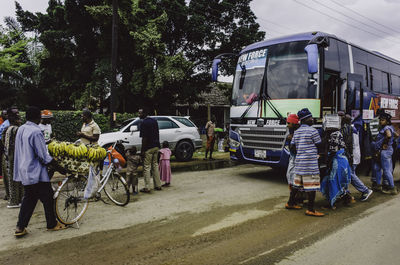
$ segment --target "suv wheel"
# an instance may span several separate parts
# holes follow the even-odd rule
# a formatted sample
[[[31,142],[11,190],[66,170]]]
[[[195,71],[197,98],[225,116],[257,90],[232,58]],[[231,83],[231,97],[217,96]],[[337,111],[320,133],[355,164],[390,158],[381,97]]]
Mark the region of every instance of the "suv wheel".
[[[178,161],[188,161],[192,158],[194,150],[192,144],[188,141],[185,140],[178,143],[175,149],[175,157],[176,157]]]

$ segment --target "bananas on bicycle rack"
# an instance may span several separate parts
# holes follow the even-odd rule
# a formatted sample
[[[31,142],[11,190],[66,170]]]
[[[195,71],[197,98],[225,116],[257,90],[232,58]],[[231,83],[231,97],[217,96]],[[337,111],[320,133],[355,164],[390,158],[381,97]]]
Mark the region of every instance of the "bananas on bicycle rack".
[[[103,161],[107,153],[105,149],[97,145],[89,145],[87,146],[81,143],[77,144],[66,142],[52,141],[48,146],[48,150],[50,155],[58,161],[61,166],[73,172],[81,174],[88,174],[89,166]]]

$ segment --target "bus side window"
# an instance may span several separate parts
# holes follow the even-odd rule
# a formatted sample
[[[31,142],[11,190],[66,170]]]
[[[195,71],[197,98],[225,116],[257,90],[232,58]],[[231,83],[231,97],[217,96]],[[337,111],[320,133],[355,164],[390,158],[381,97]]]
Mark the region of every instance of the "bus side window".
[[[389,79],[389,74],[385,72],[381,72],[382,76],[382,92],[387,93],[389,93],[389,86],[390,88]]]
[[[400,95],[400,77],[395,75],[391,75],[391,93],[396,95]]]
[[[325,48],[325,68],[333,70],[338,72],[340,71],[339,60],[338,45],[338,41],[334,39],[330,39],[330,42],[329,47]]]
[[[358,74],[362,75],[364,78],[363,85],[366,87],[368,87],[368,69],[366,65],[362,64],[357,62],[355,65],[355,73]]]
[[[340,77],[345,78],[346,73],[350,73],[350,65],[349,56],[348,45],[345,43],[341,41],[338,41],[338,48],[340,64],[340,71],[343,76]]]

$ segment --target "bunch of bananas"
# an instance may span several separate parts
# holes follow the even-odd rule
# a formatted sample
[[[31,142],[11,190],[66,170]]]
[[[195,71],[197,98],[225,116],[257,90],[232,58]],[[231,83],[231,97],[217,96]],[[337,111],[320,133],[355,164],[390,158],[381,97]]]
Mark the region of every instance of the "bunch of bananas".
[[[52,141],[48,146],[48,150],[51,156],[56,157],[61,157],[65,155],[65,151],[68,143],[64,142]]]
[[[68,156],[79,160],[80,159],[86,159],[87,151],[88,153],[88,148],[83,144],[68,144],[66,147],[65,151]]]
[[[48,146],[48,149],[51,156],[58,158],[58,160],[65,160],[67,156],[74,160],[97,162],[101,161],[105,158],[106,154],[106,150],[98,145],[87,146],[83,144],[76,144],[65,142],[52,141]]]
[[[107,150],[97,145],[90,147],[87,152],[87,159],[92,162],[101,161],[105,158],[107,152],[105,151]]]

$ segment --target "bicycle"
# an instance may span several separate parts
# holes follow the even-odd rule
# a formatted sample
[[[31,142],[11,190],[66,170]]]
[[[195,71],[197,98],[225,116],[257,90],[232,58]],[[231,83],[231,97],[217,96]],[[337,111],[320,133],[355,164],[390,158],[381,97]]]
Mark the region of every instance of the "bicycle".
[[[68,175],[60,182],[58,187],[55,192],[53,197],[55,201],[54,206],[57,219],[63,224],[70,225],[76,223],[83,216],[87,209],[90,197],[86,199],[84,195],[88,180],[88,176],[76,174],[77,175]],[[101,199],[101,191],[103,190],[108,198],[115,204],[119,206],[124,206],[129,203],[130,195],[125,179],[117,172],[112,151],[116,145],[125,141],[117,141],[107,152],[107,156],[110,161],[110,164],[104,175],[102,175],[99,167],[94,168],[92,167],[88,170],[93,170],[94,176],[97,180],[100,186],[95,193],[93,199],[105,201]]]

